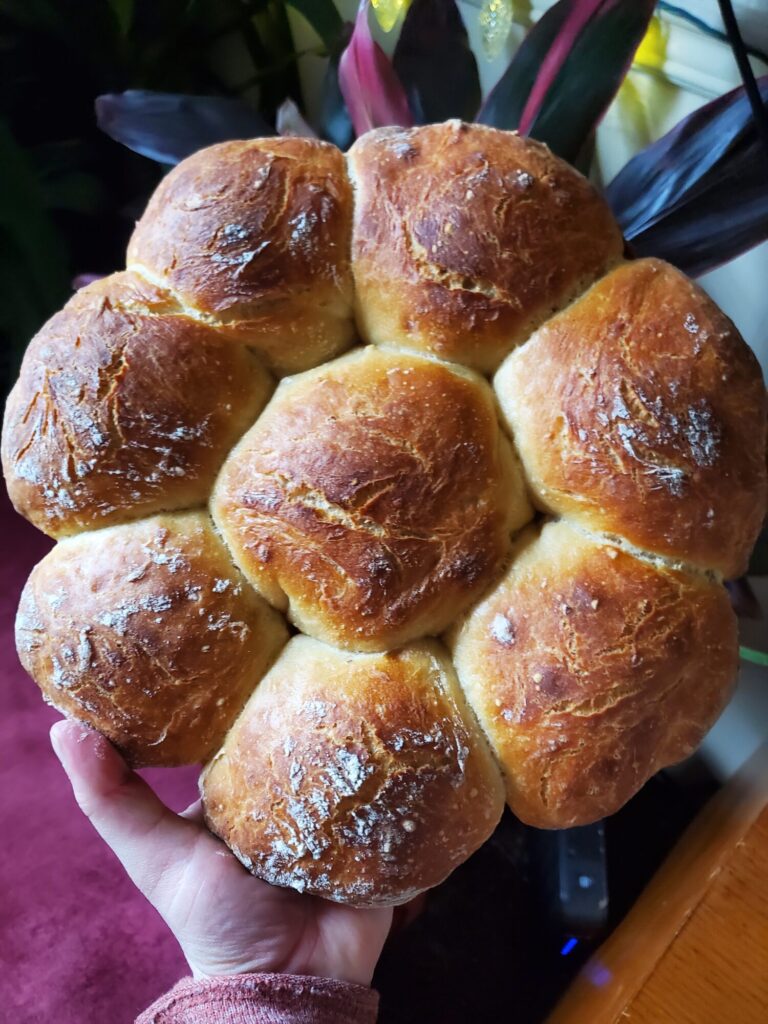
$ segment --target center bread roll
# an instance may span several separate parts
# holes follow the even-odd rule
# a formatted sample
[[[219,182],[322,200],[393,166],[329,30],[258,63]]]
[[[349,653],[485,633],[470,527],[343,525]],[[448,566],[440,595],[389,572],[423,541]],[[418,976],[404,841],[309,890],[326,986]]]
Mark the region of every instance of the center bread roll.
[[[261,682],[200,780],[207,823],[254,874],[268,881],[356,906],[390,905],[404,902],[440,882],[490,836],[502,813],[504,796],[500,773],[462,695],[446,651],[435,641],[419,642],[392,653],[364,654],[342,651],[306,637],[294,637]]]
[[[510,533],[532,515],[510,446],[499,430],[493,395],[488,385],[471,371],[428,358],[369,347],[282,383],[262,416],[235,449],[222,470],[212,498],[212,514],[238,565],[257,590],[309,635],[356,650],[385,650],[421,636],[440,633],[492,581],[508,551]]]

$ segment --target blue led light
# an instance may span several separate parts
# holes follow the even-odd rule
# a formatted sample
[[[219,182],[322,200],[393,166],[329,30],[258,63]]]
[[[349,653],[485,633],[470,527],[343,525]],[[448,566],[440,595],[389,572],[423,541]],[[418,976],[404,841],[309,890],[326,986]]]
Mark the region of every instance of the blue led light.
[[[560,955],[565,956],[569,954],[576,947],[578,943],[578,939],[574,937],[569,937],[563,945],[560,951]]]

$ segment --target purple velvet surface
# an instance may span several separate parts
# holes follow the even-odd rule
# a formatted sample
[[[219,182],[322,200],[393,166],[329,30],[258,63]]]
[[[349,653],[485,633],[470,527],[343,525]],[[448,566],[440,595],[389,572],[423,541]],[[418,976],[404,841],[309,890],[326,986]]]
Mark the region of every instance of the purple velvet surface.
[[[50,747],[47,730],[58,715],[44,704],[37,689],[18,663],[13,638],[13,623],[19,594],[31,568],[51,546],[50,541],[15,514],[2,487],[0,525],[4,545],[0,581],[0,676],[0,819],[2,823],[0,865],[0,1020],[23,1024],[87,1024],[91,1022],[127,1023],[186,972],[181,952],[160,918],[125,876],[118,862],[77,808],[66,779]],[[143,772],[170,807],[180,809],[196,798],[196,768]]]

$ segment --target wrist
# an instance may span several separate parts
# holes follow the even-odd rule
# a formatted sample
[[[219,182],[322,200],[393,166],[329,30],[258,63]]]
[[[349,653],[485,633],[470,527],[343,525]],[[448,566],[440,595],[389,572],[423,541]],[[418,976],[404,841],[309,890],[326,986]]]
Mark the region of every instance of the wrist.
[[[195,979],[184,979],[140,1016],[136,1024],[177,1024],[181,1019],[190,1024],[230,1024],[234,1019],[253,1022],[284,1021],[326,1022],[332,1020],[336,1024],[374,1024],[378,1006],[378,995],[370,988],[325,978],[283,973],[243,973]]]

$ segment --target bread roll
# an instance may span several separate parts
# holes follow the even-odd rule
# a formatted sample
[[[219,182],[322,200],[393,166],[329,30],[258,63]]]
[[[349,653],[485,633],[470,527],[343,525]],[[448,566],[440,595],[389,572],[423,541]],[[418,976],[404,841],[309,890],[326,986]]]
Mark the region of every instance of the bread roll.
[[[370,342],[402,345],[431,352],[488,373],[495,369],[507,353],[547,317],[570,301],[621,257],[624,242],[608,207],[583,177],[538,142],[487,127],[450,122],[413,129],[383,128],[364,134],[349,151],[348,160],[355,191],[353,258],[358,323],[363,337]]]
[[[621,234],[604,202],[581,176],[539,144],[510,133],[451,121],[442,125],[370,131],[345,156],[331,145],[294,137],[231,142],[198,152],[169,173],[151,199],[129,245],[129,268],[79,292],[33,341],[7,408],[2,454],[10,492],[19,511],[61,542],[33,572],[22,597],[16,634],[21,660],[51,703],[105,733],[135,765],[208,761],[202,783],[208,823],[259,877],[353,905],[392,905],[440,881],[488,836],[500,814],[505,791],[516,815],[543,828],[581,824],[615,811],[656,770],[688,754],[728,700],[738,664],[734,618],[718,578],[742,571],[766,506],[767,399],[758,365],[726,317],[681,274],[657,260],[625,261]],[[511,538],[534,517],[530,498],[559,521]],[[465,702],[451,660],[435,635],[448,642],[478,721]],[[305,633],[287,644],[286,617]],[[495,391],[477,372],[495,372]]]
[[[151,513],[205,504],[225,455],[261,411],[272,389],[271,378],[244,347],[228,344],[209,328],[170,311],[173,302],[135,275],[124,271],[82,289],[42,329],[27,349],[19,378],[6,405],[2,450],[6,481],[14,506],[44,532],[57,537],[134,519]]]
[[[35,568],[23,592],[16,625],[17,648],[23,665],[39,685],[46,700],[64,713],[95,727],[117,745],[133,765],[174,765],[201,762],[215,750],[253,689],[288,637],[283,621],[242,580],[204,512],[161,516],[61,541]]]
[[[724,588],[703,575],[679,572],[659,561],[640,560],[607,541],[590,538],[561,521],[526,531],[517,544],[509,573],[451,635],[455,666],[463,689],[498,757],[505,776],[509,806],[522,821],[541,828],[560,828],[586,824],[617,811],[655,772],[691,754],[729,699],[738,661],[736,622]]]
[[[500,435],[491,388],[469,371],[405,353],[369,348],[282,383],[269,406],[229,458],[216,485],[212,503],[214,517],[239,566],[258,591],[308,634],[356,650],[383,650],[422,635],[440,632],[491,582],[507,552],[510,531],[525,522],[531,514],[507,441]]]
[[[500,818],[503,805],[502,779],[475,721],[465,705],[447,654],[434,642],[423,642],[386,654],[355,654],[334,649],[305,636],[292,639],[254,694],[200,780],[207,822],[252,872],[268,881],[356,906],[390,905],[403,902],[442,880],[488,838]]]
[[[510,356],[494,381],[504,415],[518,445],[533,492],[542,508],[570,516],[588,528],[619,534],[639,547],[731,576],[742,574],[764,517],[766,500],[765,426],[766,395],[758,363],[730,321],[694,283],[660,260],[638,260],[615,269],[572,306],[543,326],[527,344]]]
[[[137,225],[128,249],[128,264],[172,291],[191,314],[215,324],[221,331],[254,347],[277,373],[292,372],[322,363],[350,345],[355,335],[350,266],[351,192],[342,155],[333,145],[303,138],[273,138],[223,143],[204,149],[183,161],[163,179]]]

